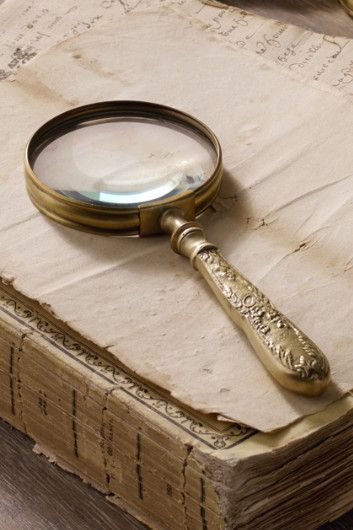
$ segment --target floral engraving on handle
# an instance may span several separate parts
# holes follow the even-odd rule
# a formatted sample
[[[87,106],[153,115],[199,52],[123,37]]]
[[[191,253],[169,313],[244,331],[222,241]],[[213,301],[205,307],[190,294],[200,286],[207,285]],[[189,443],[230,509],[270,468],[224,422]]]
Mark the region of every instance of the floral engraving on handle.
[[[311,380],[325,380],[329,373],[329,365],[327,359],[314,343],[291,323],[288,319],[275,308],[268,298],[249,281],[232,267],[227,262],[217,250],[211,249],[200,252],[198,256],[207,266],[217,285],[229,303],[251,326],[258,336],[265,344],[273,356],[286,368],[295,372],[300,379]]]

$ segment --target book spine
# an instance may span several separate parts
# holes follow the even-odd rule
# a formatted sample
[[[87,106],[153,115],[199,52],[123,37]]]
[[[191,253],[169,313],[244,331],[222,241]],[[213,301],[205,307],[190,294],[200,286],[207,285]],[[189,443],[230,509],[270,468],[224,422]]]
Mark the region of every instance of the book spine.
[[[22,418],[22,407],[21,384],[19,373],[19,361],[21,353],[22,341],[27,329],[20,326],[14,327],[12,319],[5,316],[7,315],[1,315],[0,322],[0,383],[1,395],[0,404],[0,416],[16,428],[26,433],[26,430]]]
[[[36,450],[45,454],[64,468],[68,469],[93,485],[115,502],[153,528],[194,529],[221,529],[227,527],[220,512],[218,495],[198,462],[190,456],[192,446],[183,440],[177,430],[166,429],[161,418],[131,397],[114,381],[100,377],[91,369],[89,357],[78,359],[53,346],[39,333],[14,324],[12,319],[0,315],[0,381],[1,387],[0,416],[32,438],[37,443]]]

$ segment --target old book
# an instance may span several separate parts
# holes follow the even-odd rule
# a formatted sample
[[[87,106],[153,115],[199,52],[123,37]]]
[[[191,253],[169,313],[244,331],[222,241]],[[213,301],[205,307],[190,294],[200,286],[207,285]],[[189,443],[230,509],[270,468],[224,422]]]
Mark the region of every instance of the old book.
[[[203,6],[194,0],[162,5],[158,2],[91,2],[83,11],[68,0],[57,6],[55,2],[32,4],[6,2],[1,6],[0,19],[8,29],[1,73],[0,101],[7,128],[1,132],[3,156],[0,232],[2,383],[1,415],[37,441],[39,449],[104,491],[109,497],[155,528],[277,528],[302,524],[311,529],[351,508],[351,397],[342,397],[353,385],[350,357],[352,263],[350,243],[351,157],[349,134],[352,118],[349,66],[353,54],[351,41],[333,39],[255,17],[239,10]],[[231,325],[185,262],[168,253],[165,240],[108,240],[55,227],[33,209],[23,187],[22,153],[29,135],[50,116],[78,104],[95,100],[125,98],[149,99],[183,108],[207,122],[221,138],[227,170],[221,196],[205,220],[212,238],[222,243],[228,254],[321,345],[330,358],[335,383],[321,399],[306,400],[280,390],[257,361],[243,337]]]
[[[352,437],[353,397],[342,398],[327,409],[277,433],[264,434],[242,425],[222,422],[183,407],[106,359],[103,352],[62,326],[40,308],[23,299],[13,289],[3,285],[0,290],[0,346],[1,416],[37,442],[36,449],[104,492],[110,500],[128,511],[153,528],[221,529],[226,528],[271,528],[298,527],[313,528],[348,511],[353,505],[353,493],[350,486],[353,475]]]

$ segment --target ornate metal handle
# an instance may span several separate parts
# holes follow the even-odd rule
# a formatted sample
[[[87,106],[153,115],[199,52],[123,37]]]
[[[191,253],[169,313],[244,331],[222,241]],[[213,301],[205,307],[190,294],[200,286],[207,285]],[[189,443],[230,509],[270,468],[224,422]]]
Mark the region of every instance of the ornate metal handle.
[[[164,213],[161,220],[162,228],[171,234],[171,244],[174,251],[190,258],[193,265],[204,277],[228,315],[245,333],[257,354],[270,373],[284,387],[300,394],[312,396],[321,394],[330,381],[330,369],[326,357],[318,347],[288,319],[275,308],[269,299],[238,271],[228,263],[215,246],[205,239],[203,229],[198,223],[185,221],[179,209],[171,209]]]

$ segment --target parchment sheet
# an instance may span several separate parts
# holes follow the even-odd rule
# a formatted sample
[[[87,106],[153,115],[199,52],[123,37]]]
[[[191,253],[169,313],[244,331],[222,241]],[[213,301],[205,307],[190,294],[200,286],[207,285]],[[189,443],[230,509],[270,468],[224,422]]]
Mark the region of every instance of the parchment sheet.
[[[273,61],[233,45],[223,36],[207,30],[196,20],[189,3],[178,14],[168,7],[141,9],[123,15],[111,15],[110,20],[56,46],[18,71],[15,78],[11,73],[0,87],[3,127],[1,131],[2,159],[2,193],[0,217],[0,269],[2,278],[12,282],[18,290],[48,306],[60,318],[99,345],[107,348],[127,367],[165,389],[191,407],[267,431],[282,427],[301,417],[317,411],[353,387],[352,345],[352,281],[353,255],[352,232],[352,171],[353,153],[349,146],[353,112],[352,102],[329,83],[305,81]],[[188,261],[170,252],[167,238],[139,239],[104,238],[75,232],[56,225],[42,217],[29,202],[24,189],[22,155],[27,139],[43,121],[67,108],[92,101],[117,98],[149,100],[176,106],[199,117],[215,130],[223,147],[226,171],[221,196],[204,218],[209,239],[219,244],[231,261],[264,290],[284,312],[318,343],[330,359],[334,383],[324,396],[315,399],[301,398],[279,388],[260,363],[239,331],[233,326]]]

